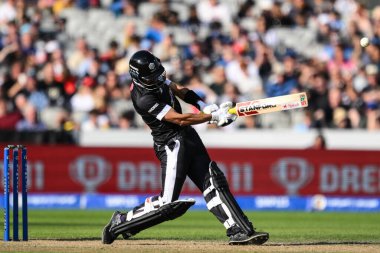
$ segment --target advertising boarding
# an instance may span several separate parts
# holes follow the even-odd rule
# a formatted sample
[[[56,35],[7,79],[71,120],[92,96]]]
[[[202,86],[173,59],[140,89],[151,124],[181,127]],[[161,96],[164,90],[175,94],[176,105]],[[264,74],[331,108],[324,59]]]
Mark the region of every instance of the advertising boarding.
[[[358,198],[371,198],[378,199],[380,195],[380,152],[375,151],[301,150],[225,149],[209,149],[210,156],[216,161],[227,177],[232,193],[242,198],[256,196],[256,204],[280,205],[294,197],[302,198],[307,197],[323,196],[321,202],[339,197]],[[67,146],[29,146],[28,151],[28,177],[29,193],[42,194],[101,194],[110,194],[126,196],[139,196],[160,194],[161,185],[161,169],[152,148],[87,148]],[[193,183],[187,180],[183,188],[183,195],[197,196],[202,194]],[[268,196],[261,200],[260,196]]]

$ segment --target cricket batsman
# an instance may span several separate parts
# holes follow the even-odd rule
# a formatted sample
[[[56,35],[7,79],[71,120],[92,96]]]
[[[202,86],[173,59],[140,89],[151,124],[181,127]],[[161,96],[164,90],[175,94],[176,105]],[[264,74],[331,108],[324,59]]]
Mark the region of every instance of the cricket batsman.
[[[132,78],[131,95],[135,109],[142,117],[145,123],[150,127],[154,142],[154,149],[162,170],[162,190],[159,196],[148,197],[145,202],[126,213],[115,211],[102,233],[102,243],[110,244],[121,234],[125,240],[143,230],[168,220],[172,220],[181,216],[196,202],[192,199],[184,200],[179,200],[182,187],[187,176],[191,179],[203,194],[208,208],[224,226],[231,245],[238,244],[252,244],[259,245],[265,243],[269,238],[269,234],[265,232],[257,232],[232,195],[225,177],[215,161],[212,161],[200,137],[191,125],[208,122],[223,127],[234,122],[237,116],[228,112],[232,105],[231,101],[217,106],[216,104],[206,105],[198,95],[193,91],[180,86],[166,78],[166,72],[159,59],[148,51],[142,50],[135,53],[131,58],[129,64],[129,71]],[[176,97],[198,108],[202,113],[197,114],[183,113],[179,102]]]

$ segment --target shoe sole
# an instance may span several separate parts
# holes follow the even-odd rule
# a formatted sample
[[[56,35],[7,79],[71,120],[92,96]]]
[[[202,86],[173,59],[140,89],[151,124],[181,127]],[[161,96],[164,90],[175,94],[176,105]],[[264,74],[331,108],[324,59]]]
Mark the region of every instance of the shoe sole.
[[[258,235],[253,235],[245,240],[239,241],[231,241],[230,240],[229,245],[261,245],[265,243],[269,238],[269,234],[256,234]]]
[[[106,234],[109,229],[112,224],[112,221],[116,213],[114,213],[111,218],[109,222],[104,228],[102,234],[102,243],[105,244],[112,244],[114,240],[110,241],[112,242],[106,241],[105,240]]]

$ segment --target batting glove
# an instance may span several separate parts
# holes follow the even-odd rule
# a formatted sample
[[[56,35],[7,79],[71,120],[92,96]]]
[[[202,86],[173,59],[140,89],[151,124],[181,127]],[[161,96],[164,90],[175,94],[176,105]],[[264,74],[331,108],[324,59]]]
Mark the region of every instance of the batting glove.
[[[212,116],[211,122],[216,122],[218,127],[224,127],[230,124],[236,120],[237,116],[237,115],[229,113],[229,109],[233,108],[232,107],[232,102],[226,102],[221,104],[219,109],[216,111],[212,113],[211,112]]]
[[[198,101],[197,103],[201,112],[205,114],[211,114],[219,109],[219,106],[216,104],[207,104],[202,101]],[[212,120],[208,122],[209,124],[216,123],[218,122],[214,121],[212,121]]]

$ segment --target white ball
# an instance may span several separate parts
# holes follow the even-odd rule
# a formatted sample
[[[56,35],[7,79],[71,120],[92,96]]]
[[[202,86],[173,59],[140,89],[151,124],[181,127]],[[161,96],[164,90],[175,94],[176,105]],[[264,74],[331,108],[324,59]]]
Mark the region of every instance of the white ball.
[[[364,48],[368,46],[369,44],[369,39],[367,37],[363,37],[362,39],[361,37],[360,44],[363,48]]]

